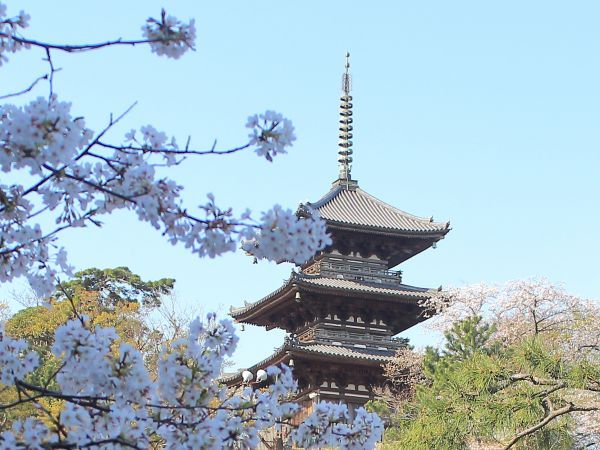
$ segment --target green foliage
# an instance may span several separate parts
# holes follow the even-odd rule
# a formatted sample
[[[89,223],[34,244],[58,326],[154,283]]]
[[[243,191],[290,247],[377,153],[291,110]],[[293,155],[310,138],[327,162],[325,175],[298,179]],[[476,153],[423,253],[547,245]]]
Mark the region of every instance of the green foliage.
[[[66,301],[53,303],[49,308],[43,306],[31,307],[20,310],[9,319],[6,324],[6,330],[9,335],[27,340],[30,346],[37,351],[44,353],[48,351],[54,340],[54,332],[58,326],[60,326],[73,317],[71,306]]]
[[[149,307],[160,306],[162,295],[170,293],[174,284],[174,279],[163,279],[156,281],[142,281],[139,276],[123,267],[113,269],[89,269],[77,273],[74,279],[62,285],[65,291],[57,293],[55,297],[49,300],[48,305],[25,308],[12,316],[5,324],[5,331],[13,337],[25,339],[40,356],[40,366],[27,378],[30,383],[54,389],[58,387],[52,379],[61,363],[52,355],[51,348],[54,342],[54,333],[57,328],[74,317],[73,306],[77,308],[79,314],[87,316],[93,326],[114,327],[122,340],[143,351],[147,362],[151,368],[155,363],[162,336],[159,332],[148,327],[144,322],[144,315]],[[0,431],[11,424],[14,419],[38,415],[38,411],[34,409],[28,404],[0,412]],[[16,393],[11,389],[4,389],[0,385],[0,405],[16,400]],[[60,409],[61,405],[57,404],[49,407]]]
[[[490,344],[490,339],[495,330],[495,326],[484,323],[481,316],[473,316],[461,321],[456,322],[445,334],[446,341],[444,355],[453,360],[463,360],[468,358],[478,352],[483,352],[489,354],[497,350],[497,346]]]
[[[133,273],[126,267],[118,267],[113,269],[103,269],[91,268],[76,273],[74,279],[64,284],[63,287],[67,295],[74,295],[77,289],[81,288],[87,291],[93,291],[98,293],[98,299],[106,305],[113,305],[123,301],[136,301],[146,307],[155,307],[160,305],[161,297],[170,293],[174,286],[175,280],[170,278],[164,278],[154,281],[143,281],[139,275]],[[64,298],[65,293],[57,292],[58,298]]]
[[[456,323],[446,335],[447,341],[443,351],[428,348],[423,361],[427,382],[417,387],[415,398],[393,416],[393,426],[386,432],[383,449],[436,449],[501,448],[511,437],[543,420],[550,407],[555,409],[568,405],[575,391],[600,380],[600,365],[589,361],[566,360],[554,342],[545,342],[539,337],[532,337],[507,347],[502,347],[491,341],[493,327],[481,323],[481,318],[473,317],[465,321]],[[570,449],[573,443],[571,418],[566,415],[558,417],[542,428],[518,441],[514,449]]]
[[[465,360],[477,353],[492,354],[498,351],[498,344],[491,341],[491,337],[495,330],[494,326],[483,322],[481,316],[474,316],[455,323],[445,334],[445,346],[441,352],[437,349],[431,347],[427,347],[423,363],[425,375],[431,379],[444,379],[455,363]]]

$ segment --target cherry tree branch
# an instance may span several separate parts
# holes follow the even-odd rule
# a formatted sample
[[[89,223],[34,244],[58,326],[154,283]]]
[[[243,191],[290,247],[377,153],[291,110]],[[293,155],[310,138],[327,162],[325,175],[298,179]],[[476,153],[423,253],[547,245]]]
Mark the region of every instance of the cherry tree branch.
[[[46,74],[41,76],[40,76],[33,81],[28,87],[20,91],[13,93],[7,94],[0,96],[0,100],[4,100],[5,99],[22,95],[31,91],[37,84],[38,83],[43,80],[48,80],[49,76],[50,75]]]
[[[162,39],[146,39],[130,40],[118,39],[106,41],[98,43],[73,45],[61,44],[53,44],[2,33],[0,33],[0,38],[9,38],[21,44],[45,49],[46,50],[57,50],[72,53],[89,51],[111,46],[121,46],[119,45],[132,46],[156,42],[160,42]]]
[[[128,151],[132,151],[146,153],[166,154],[185,155],[218,155],[233,154],[251,147],[251,142],[234,148],[221,150],[222,149],[216,149],[216,140],[215,142],[210,150],[191,150],[187,148],[182,149],[152,148],[142,146],[122,145],[118,145],[110,144],[99,140],[98,145],[102,147],[124,152]]]

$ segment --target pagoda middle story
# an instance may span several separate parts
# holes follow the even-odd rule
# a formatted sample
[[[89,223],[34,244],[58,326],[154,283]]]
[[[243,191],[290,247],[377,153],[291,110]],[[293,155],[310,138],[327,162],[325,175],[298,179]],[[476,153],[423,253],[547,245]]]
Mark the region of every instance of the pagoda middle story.
[[[406,345],[406,340],[393,337],[425,319],[421,303],[439,291],[404,284],[401,271],[392,269],[408,259],[433,246],[450,231],[448,222],[442,223],[409,214],[386,203],[365,192],[351,176],[352,148],[352,107],[347,66],[342,91],[340,128],[339,173],[330,190],[317,201],[300,205],[297,215],[302,216],[318,213],[326,223],[333,242],[330,246],[293,271],[283,286],[259,300],[231,310],[230,314],[238,323],[262,326],[267,329],[280,328],[288,333],[282,346],[266,359],[247,369],[253,374],[269,366],[283,363],[293,367],[299,388],[296,399],[307,413],[313,403],[322,400],[346,403],[351,411],[375,397],[374,388],[384,386],[383,364],[391,360],[399,348]],[[242,384],[242,373],[222,378],[229,386]]]

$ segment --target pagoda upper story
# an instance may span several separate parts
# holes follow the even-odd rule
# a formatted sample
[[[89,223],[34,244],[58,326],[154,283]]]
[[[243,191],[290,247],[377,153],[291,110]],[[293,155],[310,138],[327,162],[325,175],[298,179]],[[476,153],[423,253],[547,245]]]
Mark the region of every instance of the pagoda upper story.
[[[328,231],[332,235],[333,244],[321,254],[316,256],[316,259],[326,258],[327,253],[335,250],[346,256],[359,254],[363,258],[376,258],[376,267],[384,263],[388,269],[394,267],[433,245],[447,234],[450,229],[449,222],[442,223],[434,222],[432,218],[421,218],[398,209],[372,196],[360,188],[357,181],[337,179],[333,184],[332,189],[316,202],[300,206],[299,213],[309,214],[311,209],[316,210],[326,222]]]
[[[449,224],[435,222],[406,213],[379,200],[361,189],[356,181],[337,179],[330,191],[317,201],[299,206],[298,215],[319,213],[326,222],[333,241],[330,246],[293,272],[285,284],[277,290],[257,301],[231,310],[230,315],[239,322],[263,326],[267,329],[280,328],[285,330],[301,343],[335,345],[368,351],[385,351],[392,352],[403,343],[392,337],[424,319],[420,302],[431,297],[438,290],[414,287],[403,283],[401,272],[391,268],[431,246],[449,232]]]

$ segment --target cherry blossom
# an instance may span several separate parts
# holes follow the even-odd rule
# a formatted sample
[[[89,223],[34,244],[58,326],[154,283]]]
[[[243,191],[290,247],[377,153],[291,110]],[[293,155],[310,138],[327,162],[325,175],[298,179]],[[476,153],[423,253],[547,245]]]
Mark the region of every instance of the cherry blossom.
[[[166,448],[224,448],[229,447],[252,448],[258,446],[260,430],[275,426],[290,426],[290,420],[299,409],[293,400],[297,387],[291,369],[285,365],[268,367],[269,384],[264,390],[245,387],[236,392],[217,383],[224,357],[234,352],[237,340],[230,320],[218,320],[214,314],[208,314],[205,321],[193,320],[186,336],[164,347],[160,355],[158,381],[154,383],[145,368],[140,351],[124,344],[114,349],[118,337],[112,328],[95,327],[91,329],[85,317],[73,320],[56,330],[53,353],[62,363],[54,378],[60,386],[60,392],[27,383],[24,377],[35,368],[37,361],[23,341],[0,334],[0,354],[4,358],[2,368],[2,383],[15,385],[25,401],[31,401],[41,410],[52,415],[41,399],[60,399],[65,403],[56,419],[60,425],[58,433],[54,427],[31,418],[15,423],[12,431],[0,433],[0,448],[40,448],[51,443],[60,443],[61,447],[143,448],[160,438]],[[346,405],[322,402],[316,405],[314,411],[291,435],[296,444],[306,448],[312,448],[328,445],[349,449],[373,449],[383,433],[383,425],[378,416],[358,408],[354,421],[350,422]]]
[[[212,258],[240,247],[257,258],[302,264],[332,242],[316,211],[300,216],[277,205],[255,220],[248,209],[237,216],[231,208],[219,206],[213,193],[194,207],[182,203],[183,186],[159,169],[181,164],[189,157],[231,154],[248,149],[271,162],[276,155],[286,153],[296,139],[292,122],[272,110],[248,118],[250,132],[247,143],[231,149],[196,149],[179,146],[175,138],[149,124],[130,131],[115,141],[112,130],[130,111],[111,118],[102,130],[89,130],[80,111],[53,91],[53,79],[57,72],[51,58],[57,52],[75,53],[97,50],[108,46],[147,44],[155,54],[177,59],[194,46],[196,33],[194,20],[184,23],[163,11],[159,20],[150,18],[142,28],[143,40],[119,39],[92,44],[64,45],[27,39],[20,33],[28,26],[29,16],[23,12],[9,19],[5,5],[0,2],[0,64],[8,62],[8,54],[24,49],[41,50],[49,71],[21,91],[0,96],[1,100],[21,96],[21,102],[0,104],[0,171],[11,174],[12,184],[0,184],[0,283],[24,276],[40,296],[53,292],[59,275],[72,273],[66,250],[60,246],[60,234],[71,227],[101,226],[101,217],[123,208],[161,232],[170,243],[183,246],[198,256]],[[169,449],[253,448],[258,445],[260,432],[271,427],[292,427],[291,419],[300,411],[295,399],[297,384],[289,366],[267,367],[267,387],[258,390],[248,386],[232,390],[218,382],[225,358],[233,353],[237,340],[232,323],[210,314],[204,320],[192,320],[188,333],[163,346],[155,374],[149,374],[140,351],[121,341],[114,328],[92,327],[88,319],[73,309],[74,319],[56,329],[51,352],[61,365],[44,383],[34,384],[30,376],[39,365],[39,355],[24,341],[7,336],[0,324],[0,383],[18,393],[16,405],[0,405],[4,409],[31,402],[47,421],[30,418],[14,422],[12,429],[0,432],[0,449],[83,448],[147,448],[154,444]],[[383,432],[380,418],[359,408],[352,423],[345,406],[321,403],[292,436],[295,444],[308,448],[326,443],[348,449],[373,448]],[[48,96],[31,99],[26,97],[44,79],[48,86]],[[49,411],[48,400],[60,401],[60,411]]]
[[[478,284],[441,291],[431,298],[421,303],[426,309],[426,315],[432,318],[426,323],[430,328],[445,332],[455,322],[471,316],[479,315],[489,322],[495,325],[494,339],[498,339],[508,344],[518,341],[527,336],[542,334],[570,348],[565,354],[582,356],[589,350],[600,351],[600,307],[597,302],[568,294],[563,287],[551,284],[547,279],[541,278],[508,282],[503,285],[492,285]]]
[[[14,53],[20,50],[20,49],[28,47],[28,45],[11,38],[18,34],[19,29],[27,28],[30,16],[21,10],[18,16],[11,18],[7,17],[7,8],[5,4],[0,3],[0,66],[8,61],[7,53]]]
[[[249,117],[246,126],[252,130],[249,136],[250,144],[257,146],[255,150],[258,156],[264,156],[267,160],[272,161],[272,158],[278,154],[287,152],[286,147],[290,146],[296,139],[294,132],[294,128],[291,122],[280,114],[273,111],[266,111],[264,114],[256,115]]]
[[[143,34],[150,42],[150,47],[152,51],[158,55],[163,55],[172,58],[177,59],[185,53],[189,49],[193,49],[196,36],[195,22],[191,19],[186,25],[174,17],[166,14],[164,8],[161,13],[161,21],[152,18],[148,19],[146,24],[142,28]]]
[[[325,222],[321,220],[316,210],[311,210],[309,216],[299,218],[289,209],[284,209],[277,204],[273,209],[263,214],[259,233],[254,233],[252,238],[243,242],[242,248],[258,258],[265,258],[280,262],[288,261],[300,264],[306,261],[318,251],[331,244],[331,239],[326,230]]]

